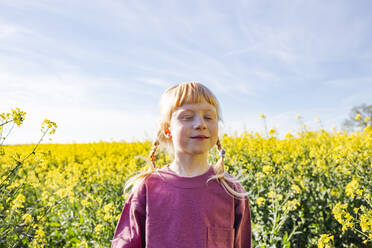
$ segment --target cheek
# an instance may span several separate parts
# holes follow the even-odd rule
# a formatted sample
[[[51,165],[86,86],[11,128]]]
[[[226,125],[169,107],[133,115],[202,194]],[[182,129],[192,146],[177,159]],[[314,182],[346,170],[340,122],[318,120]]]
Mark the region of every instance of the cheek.
[[[212,137],[212,142],[214,145],[217,141],[218,137],[218,124],[215,124],[211,125],[210,129],[210,133]]]
[[[177,131],[177,139],[181,141],[182,140],[184,140],[187,136],[187,130],[184,128],[179,128]]]
[[[184,125],[179,125],[175,124],[171,130],[172,136],[175,140],[179,140],[184,139],[187,135],[188,137],[188,130],[186,126]]]
[[[213,123],[210,128],[212,134],[213,133],[214,135],[218,134],[218,123],[216,122],[217,123]]]

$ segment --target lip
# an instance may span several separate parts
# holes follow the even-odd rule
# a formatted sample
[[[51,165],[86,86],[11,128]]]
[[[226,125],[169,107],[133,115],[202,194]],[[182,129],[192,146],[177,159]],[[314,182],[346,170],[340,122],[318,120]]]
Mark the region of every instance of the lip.
[[[200,135],[191,137],[193,139],[208,139],[209,137],[203,135]]]

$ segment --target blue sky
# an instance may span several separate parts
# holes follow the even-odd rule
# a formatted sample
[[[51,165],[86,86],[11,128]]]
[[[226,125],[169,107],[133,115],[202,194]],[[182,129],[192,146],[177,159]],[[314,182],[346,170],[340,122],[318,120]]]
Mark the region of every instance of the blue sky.
[[[269,128],[276,128],[280,136],[298,131],[299,125],[296,114],[303,116],[303,121],[312,129],[319,129],[318,115],[326,129],[339,128],[353,106],[364,103],[371,104],[372,80],[372,3],[368,1],[141,1],[52,1],[0,1],[0,112],[7,112],[17,107],[28,113],[22,128],[15,128],[5,143],[9,144],[37,142],[40,135],[40,124],[46,117],[59,125],[51,143],[81,143],[99,141],[140,140],[153,137],[159,98],[163,91],[174,84],[190,81],[202,82],[213,91],[221,103],[224,122],[220,132],[263,131],[263,124],[259,114],[266,114]]]

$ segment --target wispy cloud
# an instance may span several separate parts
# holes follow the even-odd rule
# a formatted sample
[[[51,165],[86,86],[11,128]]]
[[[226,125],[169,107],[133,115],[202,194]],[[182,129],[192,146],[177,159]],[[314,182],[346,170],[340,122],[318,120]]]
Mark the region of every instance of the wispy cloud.
[[[324,117],[325,126],[340,121],[352,105],[369,100],[372,58],[371,32],[372,18],[367,11],[372,4],[366,2],[354,4],[347,1],[329,2],[316,1],[306,2],[302,1],[290,2],[237,1],[233,3],[197,1],[168,2],[117,1],[1,1],[0,6],[0,86],[1,112],[20,105],[35,119],[25,124],[24,138],[49,112],[61,123],[59,140],[98,138],[115,136],[126,137],[135,134],[141,137],[143,130],[150,130],[156,114],[156,105],[163,90],[176,83],[194,81],[205,83],[222,101],[226,124],[240,130],[245,126],[259,131],[263,128],[258,117],[262,111],[269,116],[268,124],[282,130],[296,130],[295,111],[312,120],[316,114]],[[144,123],[134,131],[127,132],[135,127],[134,123]]]

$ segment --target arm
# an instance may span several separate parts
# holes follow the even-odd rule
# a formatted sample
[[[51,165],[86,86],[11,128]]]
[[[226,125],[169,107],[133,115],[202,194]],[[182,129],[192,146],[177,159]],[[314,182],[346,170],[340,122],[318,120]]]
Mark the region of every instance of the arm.
[[[235,220],[234,224],[235,232],[235,236],[234,247],[237,248],[250,248],[252,247],[251,240],[252,233],[251,232],[251,215],[249,205],[249,200],[247,196],[244,200],[238,200],[236,201],[235,212]]]
[[[136,196],[134,199],[132,194],[128,201],[124,206],[119,220],[117,224],[114,236],[112,242],[112,248],[141,248],[145,247],[145,229],[146,217],[145,206]]]

